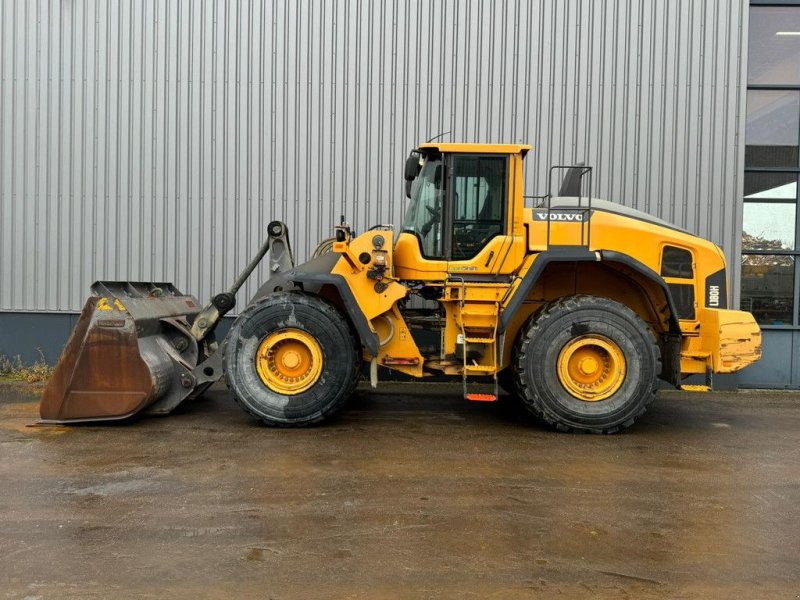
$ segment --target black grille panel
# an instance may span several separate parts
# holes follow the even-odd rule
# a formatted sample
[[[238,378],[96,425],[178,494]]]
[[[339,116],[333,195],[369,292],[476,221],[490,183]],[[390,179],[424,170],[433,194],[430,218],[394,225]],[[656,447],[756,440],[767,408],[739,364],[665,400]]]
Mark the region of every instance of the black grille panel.
[[[695,297],[693,284],[681,284],[669,283],[668,285],[677,311],[679,319],[688,320],[695,320]]]
[[[685,278],[690,279],[694,277],[692,255],[690,251],[672,246],[665,246],[662,253],[661,270],[661,275],[664,277]]]

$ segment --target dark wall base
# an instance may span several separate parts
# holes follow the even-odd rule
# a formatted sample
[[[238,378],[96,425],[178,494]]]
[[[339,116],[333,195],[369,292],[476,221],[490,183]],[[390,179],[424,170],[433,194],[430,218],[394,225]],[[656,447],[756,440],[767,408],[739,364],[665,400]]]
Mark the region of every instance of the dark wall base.
[[[20,313],[0,312],[0,356],[11,358],[18,356],[28,365],[39,360],[41,351],[47,363],[53,366],[57,362],[73,328],[79,317],[79,313]],[[233,321],[233,317],[224,317],[217,329],[217,338],[222,339],[227,333]]]
[[[10,358],[18,356],[28,365],[40,359],[40,351],[48,364],[53,365],[58,359],[71,331],[78,319],[78,314],[56,313],[0,313],[0,354]]]

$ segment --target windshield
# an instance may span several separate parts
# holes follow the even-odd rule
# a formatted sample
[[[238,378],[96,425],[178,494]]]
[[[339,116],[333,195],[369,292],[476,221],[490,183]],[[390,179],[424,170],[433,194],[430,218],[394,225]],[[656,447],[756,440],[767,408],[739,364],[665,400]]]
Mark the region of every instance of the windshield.
[[[428,258],[441,258],[443,254],[442,218],[444,202],[444,179],[443,175],[444,167],[440,157],[426,159],[418,177],[414,180],[411,191],[411,199],[403,225],[403,231],[415,234],[419,238],[422,255]]]

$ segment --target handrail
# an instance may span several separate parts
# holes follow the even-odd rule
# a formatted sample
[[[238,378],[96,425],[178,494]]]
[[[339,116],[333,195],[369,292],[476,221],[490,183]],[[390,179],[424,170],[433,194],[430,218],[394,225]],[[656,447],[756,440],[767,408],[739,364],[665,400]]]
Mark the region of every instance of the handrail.
[[[544,196],[531,196],[529,197],[546,199],[547,205],[547,224],[546,249],[550,249],[551,229],[551,221],[550,216],[552,208],[552,195],[551,188],[554,171],[561,170],[580,169],[578,204],[577,210],[582,211],[588,218],[581,220],[581,241],[580,245],[588,248],[591,244],[591,220],[592,200],[593,196],[592,191],[592,167],[583,165],[552,165],[549,170],[547,192]],[[588,180],[587,207],[583,209],[583,179],[588,174]]]

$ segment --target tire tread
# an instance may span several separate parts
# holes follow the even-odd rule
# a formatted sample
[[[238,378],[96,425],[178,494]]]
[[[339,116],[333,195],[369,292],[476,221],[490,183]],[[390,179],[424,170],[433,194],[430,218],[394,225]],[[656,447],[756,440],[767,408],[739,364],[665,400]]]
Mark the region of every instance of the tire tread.
[[[266,426],[281,428],[301,428],[315,425],[334,417],[340,412],[356,388],[360,375],[358,352],[359,346],[356,341],[352,328],[347,326],[350,342],[349,346],[353,355],[353,360],[358,367],[354,369],[355,375],[348,383],[339,397],[339,401],[335,403],[327,410],[323,410],[314,416],[301,421],[289,422],[284,422],[266,418],[254,412],[238,394],[231,380],[231,375],[224,362],[224,376],[226,384],[235,403],[247,414],[253,418],[259,420]],[[275,300],[273,295],[268,295],[249,305],[240,313],[223,343],[220,350],[224,358],[227,357],[228,344],[236,335],[244,322],[262,308],[264,304]],[[314,304],[331,319],[344,319],[337,309],[319,297],[297,292],[286,292],[294,296],[293,300],[306,304]]]
[[[590,302],[594,308],[602,308],[604,304],[606,309],[615,312],[620,310],[627,311],[627,316],[641,329],[650,333],[646,338],[656,358],[654,374],[661,373],[661,354],[655,335],[650,327],[632,309],[608,298],[580,294],[560,298],[549,303],[530,319],[523,335],[518,338],[515,348],[513,360],[514,368],[513,373],[516,386],[527,409],[538,418],[559,431],[570,433],[612,434],[620,432],[630,427],[648,408],[653,401],[658,387],[658,378],[654,375],[651,389],[635,414],[622,423],[605,428],[589,427],[578,427],[565,424],[547,410],[523,375],[527,365],[527,354],[533,340],[537,338],[548,322],[564,313],[574,312]]]

